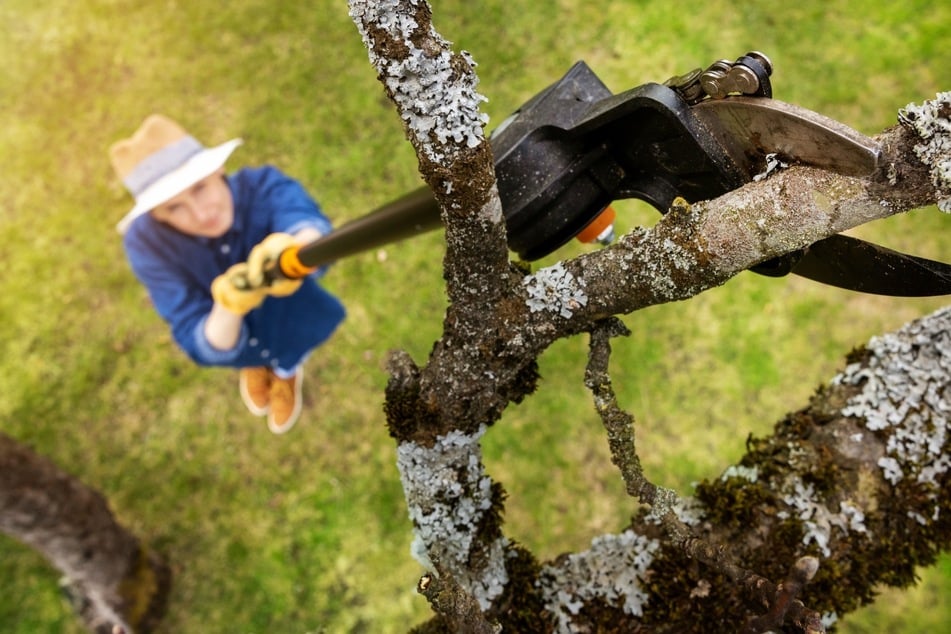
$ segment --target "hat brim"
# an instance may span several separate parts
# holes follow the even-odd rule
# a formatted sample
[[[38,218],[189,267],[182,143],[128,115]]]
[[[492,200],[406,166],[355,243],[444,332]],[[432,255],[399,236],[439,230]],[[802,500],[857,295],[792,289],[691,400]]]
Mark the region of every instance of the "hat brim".
[[[221,168],[232,153],[242,143],[242,139],[233,139],[216,147],[205,149],[191,158],[181,166],[159,179],[143,191],[136,199],[136,204],[116,225],[118,232],[124,234],[136,218],[148,212],[184,191],[189,187]]]

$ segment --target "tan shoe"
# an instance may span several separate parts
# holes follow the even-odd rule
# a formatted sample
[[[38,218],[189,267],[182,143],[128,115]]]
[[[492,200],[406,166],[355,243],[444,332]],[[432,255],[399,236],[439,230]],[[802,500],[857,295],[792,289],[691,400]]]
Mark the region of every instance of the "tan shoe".
[[[301,375],[299,372],[290,379],[282,379],[273,374],[270,393],[270,410],[268,414],[268,427],[274,434],[283,434],[290,430],[298,420],[302,407]]]
[[[243,402],[251,413],[256,416],[263,416],[269,412],[272,373],[268,367],[252,367],[250,368],[241,368],[239,372],[239,389]]]

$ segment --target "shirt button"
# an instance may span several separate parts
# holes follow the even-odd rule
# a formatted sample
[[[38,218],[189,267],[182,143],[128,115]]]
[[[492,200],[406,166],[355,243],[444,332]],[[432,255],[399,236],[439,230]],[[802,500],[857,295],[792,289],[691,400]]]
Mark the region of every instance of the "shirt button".
[[[231,247],[227,244],[223,244],[220,249],[221,253],[226,254],[230,253]]]
[[[259,343],[258,339],[253,337],[248,340],[248,344],[253,347],[256,347]]]
[[[263,358],[267,358],[271,355],[270,354],[269,350],[266,349],[261,351],[260,356]]]

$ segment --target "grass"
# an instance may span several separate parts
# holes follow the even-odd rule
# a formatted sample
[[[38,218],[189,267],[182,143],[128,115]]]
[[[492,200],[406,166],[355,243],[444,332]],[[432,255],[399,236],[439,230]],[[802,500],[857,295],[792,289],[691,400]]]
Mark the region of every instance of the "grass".
[[[5,0],[0,17],[9,27],[0,41],[3,178],[0,182],[0,320],[0,420],[4,431],[32,446],[107,495],[120,520],[172,561],[176,575],[165,632],[400,632],[425,618],[429,610],[413,589],[420,567],[407,556],[411,533],[380,407],[387,351],[402,347],[422,361],[440,330],[443,307],[440,235],[433,234],[342,261],[326,280],[350,310],[347,324],[309,364],[306,417],[291,435],[276,438],[241,410],[232,371],[196,369],[178,352],[126,266],[113,226],[131,203],[110,172],[105,149],[154,110],[171,114],[209,145],[240,135],[246,140],[231,165],[272,163],[303,180],[337,222],[353,218],[419,184],[414,157],[368,63],[362,44],[341,2],[132,3],[127,0]],[[803,0],[795,3],[664,2],[488,1],[434,1],[437,28],[476,58],[493,125],[581,58],[616,92],[756,48],[772,56],[776,97],[822,112],[869,134],[893,123],[898,107],[949,88],[951,9],[922,1],[900,3]],[[626,318],[633,335],[615,345],[614,376],[623,405],[636,414],[643,462],[655,480],[688,492],[691,482],[719,472],[740,455],[747,433],[764,433],[783,413],[804,403],[814,386],[830,377],[850,347],[940,305],[942,301],[866,297],[792,278],[776,280],[746,274],[689,302],[651,308]],[[510,410],[484,441],[488,468],[509,490],[508,532],[544,557],[585,546],[594,535],[619,528],[632,512],[581,383],[586,342],[561,341],[540,360],[545,379],[537,396]],[[0,623],[11,633],[79,631],[56,591],[56,574],[37,555],[5,537],[0,539],[0,571],[8,581],[0,598]],[[884,601],[845,620],[844,632],[924,631],[951,618],[940,598],[951,595],[947,558],[912,592],[888,592]],[[951,221],[931,208],[869,227],[862,234],[892,246],[939,258],[949,253]],[[657,214],[635,203],[621,203],[622,225],[650,224]]]

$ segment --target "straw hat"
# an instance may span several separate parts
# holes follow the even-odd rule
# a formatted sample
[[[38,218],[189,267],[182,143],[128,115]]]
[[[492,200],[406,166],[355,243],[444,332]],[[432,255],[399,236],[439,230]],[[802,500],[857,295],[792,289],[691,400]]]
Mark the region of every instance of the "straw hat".
[[[206,148],[174,121],[160,114],[151,114],[142,124],[132,137],[118,141],[110,147],[109,154],[114,170],[135,199],[135,205],[116,226],[120,234],[126,231],[134,219],[184,191],[189,187],[222,167],[229,156],[241,143],[241,139],[234,139],[215,147]]]

